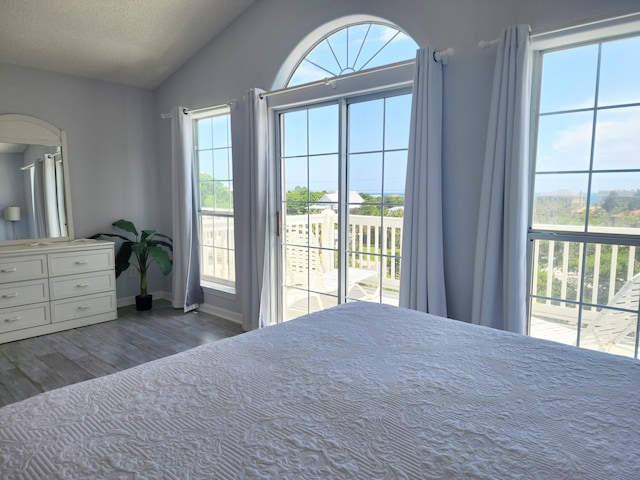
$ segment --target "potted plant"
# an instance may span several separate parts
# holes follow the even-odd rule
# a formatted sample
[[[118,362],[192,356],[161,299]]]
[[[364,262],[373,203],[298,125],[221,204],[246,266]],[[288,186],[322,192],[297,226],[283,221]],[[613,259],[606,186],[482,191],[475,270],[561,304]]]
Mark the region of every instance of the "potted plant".
[[[142,230],[140,235],[131,221],[121,219],[112,223],[114,227],[134,235],[134,240],[127,236],[115,233],[101,233],[95,234],[90,238],[109,237],[119,238],[123,240],[116,253],[115,260],[115,268],[116,278],[131,266],[137,270],[140,276],[140,294],[136,296],[136,310],[150,310],[152,305],[152,296],[147,293],[147,272],[152,260],[156,262],[165,276],[172,271],[172,260],[169,254],[173,249],[172,240],[169,236],[158,233],[154,230]],[[131,255],[135,256],[136,263],[130,263]]]

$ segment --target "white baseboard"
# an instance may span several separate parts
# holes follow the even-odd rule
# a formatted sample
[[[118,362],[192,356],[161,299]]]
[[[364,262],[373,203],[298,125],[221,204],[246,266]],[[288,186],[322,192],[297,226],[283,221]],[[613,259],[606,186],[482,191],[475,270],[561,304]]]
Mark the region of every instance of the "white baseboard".
[[[199,310],[205,313],[211,314],[238,324],[242,325],[242,317],[240,313],[207,304],[201,304]],[[119,308],[135,304],[135,296],[128,297],[117,298],[117,305]],[[163,291],[150,292],[155,299],[165,299],[171,301],[172,297],[171,293]]]

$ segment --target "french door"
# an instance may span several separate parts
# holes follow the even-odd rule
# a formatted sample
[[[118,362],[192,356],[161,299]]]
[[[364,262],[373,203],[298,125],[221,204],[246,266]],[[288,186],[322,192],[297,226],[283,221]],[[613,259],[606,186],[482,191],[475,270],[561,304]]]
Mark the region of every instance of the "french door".
[[[411,96],[406,90],[372,96],[340,99],[277,112],[280,213],[279,244],[279,316],[283,321],[349,301],[368,301],[398,304],[404,198]]]

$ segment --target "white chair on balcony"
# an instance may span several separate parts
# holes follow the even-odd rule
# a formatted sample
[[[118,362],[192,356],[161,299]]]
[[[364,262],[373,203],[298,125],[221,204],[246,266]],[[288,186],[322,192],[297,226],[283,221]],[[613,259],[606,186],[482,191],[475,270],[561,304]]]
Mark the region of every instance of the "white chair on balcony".
[[[288,286],[299,288],[301,292],[308,290],[310,295],[316,299],[321,310],[325,308],[322,298],[323,293],[337,295],[338,288],[337,271],[326,268],[322,260],[316,235],[312,233],[309,236],[307,224],[286,226],[285,269],[286,281]],[[354,298],[348,293],[355,289],[360,293],[358,300],[368,300],[379,297],[380,291],[378,278],[370,282],[376,284],[375,288],[365,288],[362,283],[378,275],[378,270],[349,267],[347,273],[347,295]],[[302,295],[298,296],[289,294],[287,303],[290,305],[300,300]]]
[[[592,321],[588,323],[581,335],[581,344],[592,340],[596,343],[598,350],[609,352],[612,347],[634,332],[633,340],[638,333],[634,331],[637,325],[640,296],[640,273],[626,282],[612,299],[607,306],[633,311],[623,311],[607,309],[603,309]]]

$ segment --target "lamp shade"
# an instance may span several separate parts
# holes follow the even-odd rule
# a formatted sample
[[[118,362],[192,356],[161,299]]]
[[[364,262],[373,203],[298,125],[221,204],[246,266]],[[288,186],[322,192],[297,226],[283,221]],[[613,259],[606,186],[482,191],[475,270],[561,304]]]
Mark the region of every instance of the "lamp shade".
[[[4,218],[6,221],[10,221],[14,222],[20,220],[20,207],[16,206],[9,206],[4,209]]]

